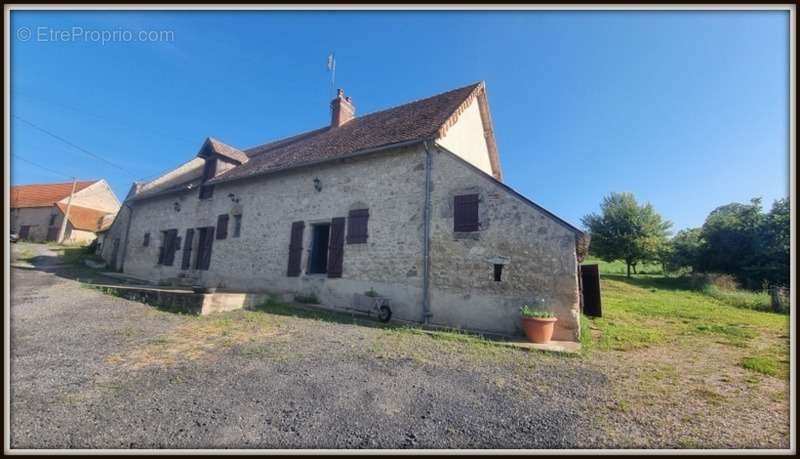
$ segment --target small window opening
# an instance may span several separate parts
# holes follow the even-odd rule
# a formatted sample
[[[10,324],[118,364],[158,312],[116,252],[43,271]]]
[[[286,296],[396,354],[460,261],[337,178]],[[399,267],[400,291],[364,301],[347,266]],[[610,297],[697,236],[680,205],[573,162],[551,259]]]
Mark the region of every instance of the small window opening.
[[[497,282],[501,282],[502,278],[502,273],[503,265],[501,264],[494,264],[494,281]]]
[[[235,215],[234,216],[234,224],[232,237],[236,238],[240,237],[241,231],[242,216],[241,214],[237,214]]]
[[[143,244],[141,244],[145,247],[149,246],[150,240],[150,233],[148,232],[144,234]]]
[[[308,273],[311,274],[322,274],[327,273],[328,248],[330,228],[329,224],[312,225],[312,241]]]

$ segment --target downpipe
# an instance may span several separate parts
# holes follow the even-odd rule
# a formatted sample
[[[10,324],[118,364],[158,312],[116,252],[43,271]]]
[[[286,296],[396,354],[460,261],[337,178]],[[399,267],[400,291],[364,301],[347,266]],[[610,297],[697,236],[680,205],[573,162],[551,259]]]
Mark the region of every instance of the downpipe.
[[[422,321],[423,324],[429,324],[432,315],[430,311],[430,236],[431,206],[432,154],[430,150],[428,141],[424,141],[423,144],[425,151],[425,196],[423,210],[423,275],[422,310],[423,314]]]

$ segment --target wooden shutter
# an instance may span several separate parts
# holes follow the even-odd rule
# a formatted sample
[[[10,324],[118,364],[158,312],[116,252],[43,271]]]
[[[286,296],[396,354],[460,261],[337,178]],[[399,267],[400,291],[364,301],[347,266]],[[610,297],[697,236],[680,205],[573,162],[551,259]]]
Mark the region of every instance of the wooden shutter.
[[[351,210],[348,216],[347,239],[347,244],[365,243],[367,242],[368,234],[368,223],[369,213],[368,209],[358,209],[356,210]]]
[[[301,269],[302,246],[304,227],[304,221],[292,222],[289,250],[287,277],[295,277],[299,276]]]
[[[459,232],[470,232],[479,230],[478,212],[479,194],[471,194],[469,195],[460,195],[454,197],[454,231]]]
[[[223,240],[227,238],[228,229],[229,215],[227,214],[218,215],[216,239]]]
[[[330,231],[329,248],[327,272],[329,278],[342,278],[343,255],[344,243],[345,218],[339,217],[332,219]]]
[[[181,269],[185,270],[189,268],[191,259],[192,246],[194,234],[194,229],[191,228],[186,230],[184,245],[182,256],[182,260]]]
[[[204,270],[208,270],[210,266],[215,227],[205,227],[201,233],[197,257],[197,264],[196,262],[197,269]]]
[[[172,266],[176,249],[176,244],[177,230],[169,230],[165,232],[165,241],[163,247],[163,264],[167,266]]]

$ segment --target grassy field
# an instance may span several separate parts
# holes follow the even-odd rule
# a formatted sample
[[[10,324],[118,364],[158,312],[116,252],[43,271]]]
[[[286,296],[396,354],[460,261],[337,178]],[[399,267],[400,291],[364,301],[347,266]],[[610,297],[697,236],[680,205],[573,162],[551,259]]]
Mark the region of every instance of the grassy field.
[[[758,293],[727,291],[716,288],[692,289],[686,279],[662,276],[655,266],[645,267],[630,279],[626,277],[624,263],[600,263],[603,318],[582,318],[582,342],[586,359],[604,368],[617,391],[617,409],[626,415],[645,420],[666,430],[685,429],[685,447],[704,447],[701,437],[714,434],[711,426],[727,422],[725,416],[732,412],[742,413],[759,423],[764,433],[777,441],[781,435],[788,436],[788,389],[790,365],[789,315],[760,311],[752,306]]]

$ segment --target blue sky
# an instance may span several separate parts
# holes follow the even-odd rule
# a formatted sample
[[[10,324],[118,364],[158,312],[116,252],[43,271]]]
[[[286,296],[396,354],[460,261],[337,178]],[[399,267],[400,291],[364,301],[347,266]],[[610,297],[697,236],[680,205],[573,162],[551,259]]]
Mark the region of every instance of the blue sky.
[[[328,53],[335,50],[337,63],[336,85],[353,97],[358,113],[364,114],[427,96],[485,79],[506,183],[575,225],[583,215],[597,210],[602,196],[613,191],[628,191],[651,204],[678,229],[701,225],[708,212],[721,205],[761,196],[768,208],[773,200],[788,195],[788,12],[778,12],[86,12],[16,12],[12,13],[12,146],[12,153],[63,175],[107,179],[121,199],[134,179],[153,177],[194,156],[207,135],[244,148],[328,124],[330,87],[325,64]],[[64,177],[12,157],[12,184],[64,181]],[[130,33],[142,31],[171,31],[173,40],[99,42],[93,32]],[[20,117],[108,161],[103,162],[22,122]],[[68,40],[54,41],[56,31],[68,31]],[[73,38],[73,26],[84,30]]]

